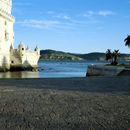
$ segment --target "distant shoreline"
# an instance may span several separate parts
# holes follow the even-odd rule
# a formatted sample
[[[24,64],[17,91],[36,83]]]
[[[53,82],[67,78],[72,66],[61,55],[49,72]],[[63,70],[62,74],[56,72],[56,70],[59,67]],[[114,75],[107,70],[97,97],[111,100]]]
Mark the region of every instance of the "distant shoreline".
[[[42,50],[40,51],[41,57],[41,59],[48,60],[70,60],[74,61],[78,60],[76,61],[89,60],[94,60],[101,61],[105,61],[105,53],[101,52],[95,52],[84,54],[80,54],[65,52],[53,50],[47,49],[49,50]],[[121,54],[120,58],[118,59],[126,61],[130,61],[130,54]]]

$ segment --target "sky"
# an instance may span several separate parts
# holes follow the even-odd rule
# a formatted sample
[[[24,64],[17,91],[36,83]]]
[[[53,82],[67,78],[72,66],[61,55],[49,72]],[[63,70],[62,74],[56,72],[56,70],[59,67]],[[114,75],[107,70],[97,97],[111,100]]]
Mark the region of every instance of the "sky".
[[[16,48],[21,40],[30,48],[34,49],[36,45],[41,49],[51,49],[68,52],[77,53],[103,52],[106,52],[107,49],[116,50],[114,49],[119,49],[121,53],[130,53],[130,49],[124,45],[124,40],[130,32],[130,0],[13,0],[13,6],[12,13],[15,18],[14,30],[15,36],[15,46]]]

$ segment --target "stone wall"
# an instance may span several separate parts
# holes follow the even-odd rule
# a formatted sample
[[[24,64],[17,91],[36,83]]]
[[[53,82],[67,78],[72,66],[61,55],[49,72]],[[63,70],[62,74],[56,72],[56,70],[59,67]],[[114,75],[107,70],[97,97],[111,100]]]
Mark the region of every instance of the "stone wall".
[[[38,63],[39,57],[40,56],[38,52],[36,51],[27,50],[24,48],[26,50],[15,49],[11,49],[10,56],[11,68],[18,69],[27,69],[36,68]]]
[[[25,54],[20,58],[22,58],[22,62],[23,66],[26,66],[24,67],[29,66],[35,66],[33,67],[37,66],[39,58],[39,54],[37,52],[33,51],[29,50],[31,51],[27,50],[26,49]]]
[[[1,52],[0,53],[0,71],[5,71],[10,69],[10,59],[9,54],[5,53],[7,54],[5,54]]]
[[[87,71],[86,75],[89,76],[116,76],[122,72],[125,68],[123,67],[110,66],[100,65],[89,65]]]

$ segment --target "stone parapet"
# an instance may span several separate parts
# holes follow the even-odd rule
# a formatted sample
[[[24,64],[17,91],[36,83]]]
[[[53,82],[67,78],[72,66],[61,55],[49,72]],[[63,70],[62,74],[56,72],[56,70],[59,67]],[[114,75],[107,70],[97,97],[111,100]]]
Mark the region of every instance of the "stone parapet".
[[[125,70],[126,70],[125,67],[110,66],[100,65],[89,65],[87,69],[86,77],[87,76],[115,76],[120,75],[121,72]]]

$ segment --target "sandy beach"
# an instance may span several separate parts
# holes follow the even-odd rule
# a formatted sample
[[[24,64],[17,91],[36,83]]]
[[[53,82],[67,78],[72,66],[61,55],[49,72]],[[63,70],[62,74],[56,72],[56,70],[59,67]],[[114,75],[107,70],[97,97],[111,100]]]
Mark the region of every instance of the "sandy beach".
[[[53,78],[47,79],[43,78],[39,79],[0,79],[0,130],[129,130],[130,128],[130,76],[119,76],[117,77],[98,77],[76,78]]]

